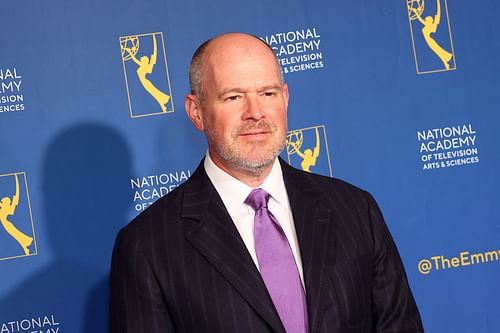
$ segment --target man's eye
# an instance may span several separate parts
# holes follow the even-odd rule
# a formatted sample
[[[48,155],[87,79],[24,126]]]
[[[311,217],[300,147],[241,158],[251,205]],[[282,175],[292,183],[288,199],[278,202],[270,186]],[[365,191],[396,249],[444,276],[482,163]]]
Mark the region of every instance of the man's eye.
[[[264,96],[269,97],[273,97],[277,95],[278,94],[274,91],[266,91],[265,93],[264,91]]]
[[[228,101],[236,101],[240,99],[241,99],[241,95],[233,95],[226,97],[225,100]]]

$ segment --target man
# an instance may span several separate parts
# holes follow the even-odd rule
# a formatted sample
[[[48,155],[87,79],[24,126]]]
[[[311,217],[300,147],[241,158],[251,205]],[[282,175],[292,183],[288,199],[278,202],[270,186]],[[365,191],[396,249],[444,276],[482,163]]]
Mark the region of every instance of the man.
[[[194,54],[190,69],[191,93],[184,99],[187,114],[197,129],[205,133],[208,145],[208,154],[189,180],[176,190],[159,200],[119,233],[113,255],[111,274],[111,306],[110,327],[112,333],[189,332],[417,332],[423,332],[421,321],[399,255],[376,204],[369,194],[342,181],[296,170],[277,158],[285,143],[287,127],[288,86],[284,83],[274,52],[258,38],[246,34],[232,33],[219,36],[203,44]]]

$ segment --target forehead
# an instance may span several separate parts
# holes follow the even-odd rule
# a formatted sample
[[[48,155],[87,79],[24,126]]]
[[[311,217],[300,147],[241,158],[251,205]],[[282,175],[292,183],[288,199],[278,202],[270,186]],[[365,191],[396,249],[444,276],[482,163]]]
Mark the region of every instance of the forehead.
[[[236,84],[240,85],[249,84],[278,84],[281,82],[280,71],[276,58],[272,51],[261,41],[256,38],[245,36],[242,38],[236,37],[220,40],[215,40],[209,45],[204,58],[204,70],[208,83],[219,85],[222,84]]]

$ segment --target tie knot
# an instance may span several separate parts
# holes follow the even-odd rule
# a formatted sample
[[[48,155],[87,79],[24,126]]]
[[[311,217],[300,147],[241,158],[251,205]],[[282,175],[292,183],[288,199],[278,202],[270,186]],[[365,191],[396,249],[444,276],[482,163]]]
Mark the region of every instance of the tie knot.
[[[262,208],[267,208],[268,201],[270,196],[271,195],[264,190],[260,188],[258,188],[251,191],[251,192],[246,199],[245,202],[247,204],[253,208],[256,211]]]

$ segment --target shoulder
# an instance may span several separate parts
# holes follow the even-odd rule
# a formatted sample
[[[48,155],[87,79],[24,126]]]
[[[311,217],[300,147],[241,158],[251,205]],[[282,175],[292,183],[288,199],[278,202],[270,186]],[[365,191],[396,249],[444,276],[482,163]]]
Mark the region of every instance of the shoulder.
[[[162,224],[175,222],[180,219],[181,205],[185,185],[184,184],[159,199],[135,217],[119,231],[117,238],[117,242],[135,242],[149,237],[148,235],[158,234],[158,231],[162,228]]]
[[[183,228],[190,225],[189,221],[184,221],[182,217],[186,211],[186,207],[190,208],[204,200],[200,200],[200,196],[208,197],[208,193],[211,188],[207,177],[200,165],[187,181],[180,185],[172,191],[159,199],[137,216],[124,227],[120,230],[118,239],[122,238],[122,235],[129,235],[133,239],[139,239],[152,236],[151,237],[156,238],[164,234],[168,230],[169,233],[175,233],[175,229]]]
[[[299,191],[305,197],[315,199],[319,205],[326,204],[330,207],[333,202],[336,205],[343,204],[348,206],[357,205],[368,205],[374,203],[374,200],[370,193],[363,189],[346,181],[334,177],[330,177],[303,171],[295,168],[282,161],[283,176],[287,189]]]

